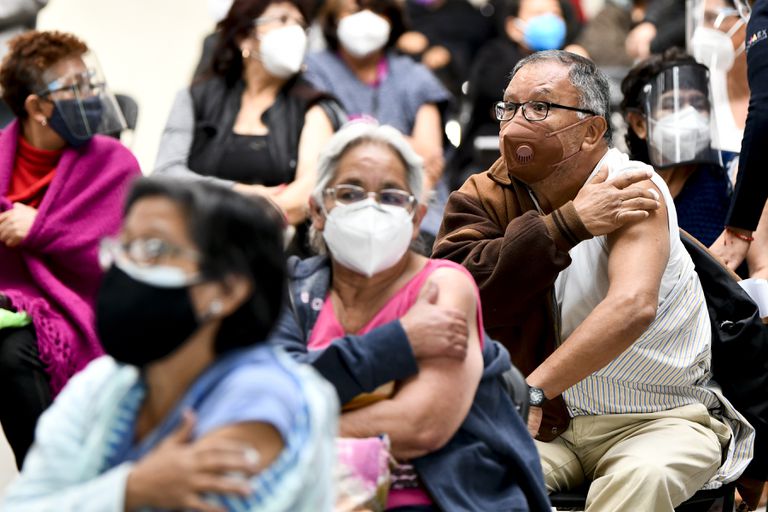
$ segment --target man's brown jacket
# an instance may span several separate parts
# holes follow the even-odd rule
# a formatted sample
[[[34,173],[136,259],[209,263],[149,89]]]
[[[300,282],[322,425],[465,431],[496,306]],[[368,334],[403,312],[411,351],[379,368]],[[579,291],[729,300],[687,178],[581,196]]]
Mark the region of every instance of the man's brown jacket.
[[[471,176],[463,186],[449,197],[442,225],[434,246],[433,257],[453,260],[465,266],[474,277],[480,289],[484,324],[489,335],[504,345],[509,350],[513,363],[527,376],[555,350],[559,330],[557,313],[554,307],[554,283],[560,271],[570,264],[569,250],[581,241],[593,237],[581,221],[572,201],[546,215],[539,213],[527,187],[519,181],[510,178],[503,160],[499,158],[489,171]],[[569,416],[561,396],[545,404],[543,421],[537,438],[546,441],[554,439],[568,426]]]

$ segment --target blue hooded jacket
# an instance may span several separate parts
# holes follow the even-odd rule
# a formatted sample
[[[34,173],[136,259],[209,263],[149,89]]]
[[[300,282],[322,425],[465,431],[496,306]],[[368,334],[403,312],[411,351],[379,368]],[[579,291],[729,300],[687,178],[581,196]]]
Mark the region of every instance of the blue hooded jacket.
[[[491,511],[498,512],[527,511],[550,511],[537,449],[502,382],[502,375],[512,367],[505,348],[486,336],[483,351],[484,370],[470,411],[457,432],[446,445],[434,452],[412,460],[422,482],[440,509],[451,512]],[[307,343],[330,287],[331,269],[327,258],[322,256],[301,260],[293,258],[289,261],[290,301],[272,336],[272,341],[280,345],[296,359],[313,365],[336,388],[342,405],[361,393],[372,391],[382,384],[395,380],[402,380],[418,373],[418,367],[405,332],[399,321],[390,322],[361,336],[351,335],[336,339],[324,350],[308,352]]]

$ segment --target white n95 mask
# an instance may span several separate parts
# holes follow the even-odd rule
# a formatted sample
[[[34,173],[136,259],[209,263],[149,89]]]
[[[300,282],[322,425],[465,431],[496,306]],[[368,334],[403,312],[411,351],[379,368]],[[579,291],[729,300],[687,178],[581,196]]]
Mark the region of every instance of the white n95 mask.
[[[323,235],[328,248],[336,261],[348,269],[370,277],[395,265],[407,251],[413,234],[412,214],[405,209],[397,206],[381,205],[371,198],[351,204],[335,206],[327,215]]]
[[[338,39],[346,51],[358,58],[366,56],[384,47],[389,38],[391,28],[387,20],[369,10],[363,10],[343,18],[339,22],[337,32]]]
[[[307,36],[303,28],[297,25],[293,25],[272,30],[260,39],[259,57],[266,71],[277,78],[286,79],[294,75],[299,71],[304,60],[307,46]]]
[[[710,146],[710,126],[708,117],[689,105],[677,112],[668,115],[656,121],[651,120],[650,147],[660,158],[660,164],[667,165],[689,162],[696,160],[700,153]]]
[[[744,43],[736,50],[734,50],[731,36],[743,25],[743,21],[739,20],[727,34],[717,29],[701,26],[696,28],[693,34],[691,43],[694,58],[700,63],[708,67],[711,72],[727,72],[733,67],[735,59],[744,51]]]

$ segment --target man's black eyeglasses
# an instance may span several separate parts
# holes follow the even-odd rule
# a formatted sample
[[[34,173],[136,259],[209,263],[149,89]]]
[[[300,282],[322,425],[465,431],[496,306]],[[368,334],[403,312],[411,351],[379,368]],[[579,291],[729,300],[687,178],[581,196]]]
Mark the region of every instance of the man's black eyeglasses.
[[[501,101],[496,103],[494,107],[495,116],[498,121],[507,121],[513,119],[520,107],[522,107],[523,116],[529,121],[541,121],[546,119],[551,108],[557,108],[585,113],[595,116],[599,114],[590,110],[567,106],[554,103],[534,100],[522,103]]]

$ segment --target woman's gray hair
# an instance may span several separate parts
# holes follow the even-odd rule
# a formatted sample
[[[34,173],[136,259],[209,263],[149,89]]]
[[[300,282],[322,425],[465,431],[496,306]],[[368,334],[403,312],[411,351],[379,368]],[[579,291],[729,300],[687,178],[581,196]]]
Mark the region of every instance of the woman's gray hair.
[[[338,169],[339,161],[349,149],[368,142],[386,145],[392,149],[401,159],[406,169],[406,176],[411,194],[420,199],[422,191],[423,173],[423,160],[412,148],[410,144],[400,132],[392,126],[382,125],[368,121],[353,121],[343,126],[329,141],[320,156],[318,167],[318,178],[312,195],[319,206],[323,204],[323,192],[333,180]]]
[[[405,167],[409,191],[417,200],[421,199],[423,187],[423,159],[416,153],[402,133],[392,126],[382,125],[367,120],[349,122],[333,135],[325,147],[319,158],[317,180],[312,195],[318,206],[324,206],[323,193],[335,177],[338,170],[339,162],[346,152],[353,148],[366,143],[371,143],[385,145],[394,151],[400,158]],[[311,226],[310,231],[310,243],[313,249],[321,254],[326,252],[325,244],[320,235]]]
[[[579,93],[580,97],[579,108],[589,110],[606,119],[607,129],[604,135],[605,140],[611,145],[612,137],[612,129],[610,119],[610,90],[608,81],[604,73],[590,60],[579,55],[563,50],[548,50],[534,53],[518,61],[510,76],[510,80],[523,66],[549,61],[554,61],[569,67],[569,80]],[[579,113],[579,118],[585,118],[587,114]]]

